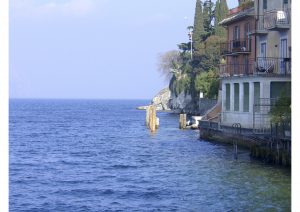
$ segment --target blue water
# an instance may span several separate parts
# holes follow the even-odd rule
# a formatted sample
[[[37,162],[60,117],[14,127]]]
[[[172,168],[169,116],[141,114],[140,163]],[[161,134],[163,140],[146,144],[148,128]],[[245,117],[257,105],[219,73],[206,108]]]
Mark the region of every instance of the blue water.
[[[239,159],[234,161],[232,147],[221,145],[199,140],[198,131],[184,130],[178,130],[178,116],[170,113],[158,113],[160,120],[160,128],[155,134],[151,134],[145,127],[145,111],[137,111],[135,107],[149,103],[146,101],[76,100],[10,100],[10,211],[266,211],[289,211],[291,202],[291,177],[289,171],[250,160],[248,151],[239,150]]]

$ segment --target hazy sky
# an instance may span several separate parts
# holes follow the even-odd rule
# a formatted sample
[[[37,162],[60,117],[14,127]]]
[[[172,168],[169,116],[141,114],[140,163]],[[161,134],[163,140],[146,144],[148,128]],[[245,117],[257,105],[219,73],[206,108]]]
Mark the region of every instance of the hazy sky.
[[[176,49],[178,43],[188,41],[186,27],[192,24],[196,0],[114,0],[10,0],[10,98],[91,98],[150,99],[161,89],[168,84],[157,70],[157,62],[158,54],[170,50]],[[228,0],[229,7],[237,6],[237,0]]]

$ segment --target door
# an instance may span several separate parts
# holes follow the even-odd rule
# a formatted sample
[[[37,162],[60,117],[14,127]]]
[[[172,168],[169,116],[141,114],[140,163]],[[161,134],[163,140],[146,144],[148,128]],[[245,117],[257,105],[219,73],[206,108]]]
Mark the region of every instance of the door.
[[[262,42],[260,45],[260,51],[259,58],[257,60],[257,69],[260,70],[265,70],[266,68],[267,63],[266,52],[266,42]]]
[[[260,53],[260,57],[265,58],[266,58],[266,44],[264,41],[262,44],[261,42]]]
[[[249,22],[245,24],[244,29],[244,38],[243,40],[244,44],[244,48],[245,46],[248,52],[249,51],[251,50],[251,37],[250,33],[251,29],[250,27],[250,23]]]
[[[232,45],[233,51],[235,51],[240,48],[240,31],[239,26],[235,26],[234,28]]]

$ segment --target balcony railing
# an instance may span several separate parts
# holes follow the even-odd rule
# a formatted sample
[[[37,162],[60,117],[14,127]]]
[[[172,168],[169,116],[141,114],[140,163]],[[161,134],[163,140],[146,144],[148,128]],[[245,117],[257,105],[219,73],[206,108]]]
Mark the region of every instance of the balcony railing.
[[[281,76],[290,75],[291,73],[291,59],[289,58],[264,58],[260,57],[255,61],[249,60],[249,62],[245,64],[221,64],[220,66],[219,73],[220,77],[240,76],[247,75],[255,75],[276,76],[280,75]]]
[[[290,75],[291,73],[291,58],[280,58],[262,57],[258,57],[255,64],[255,72],[259,74],[284,75]]]
[[[263,19],[264,27],[266,29],[272,30],[273,29],[279,30],[282,29],[288,29],[290,26],[290,11],[288,10],[278,10],[274,11],[266,12]]]
[[[251,63],[247,64],[224,64],[220,65],[220,77],[224,77],[235,76],[249,75],[253,74],[254,67],[254,63]]]
[[[222,56],[223,55],[232,54],[241,54],[250,53],[251,51],[251,39],[238,39],[236,40],[232,40],[226,43],[222,43],[220,47]]]
[[[262,34],[267,34],[268,32],[268,31],[265,27],[265,20],[263,15],[257,15],[259,16],[254,16],[256,17],[256,21],[254,25],[253,26],[252,28],[251,26],[251,30],[250,34],[255,34],[253,35]]]

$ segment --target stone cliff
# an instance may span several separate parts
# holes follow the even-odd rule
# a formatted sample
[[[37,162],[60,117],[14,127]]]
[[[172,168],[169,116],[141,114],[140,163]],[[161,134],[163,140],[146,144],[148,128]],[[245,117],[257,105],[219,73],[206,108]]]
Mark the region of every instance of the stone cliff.
[[[165,88],[160,91],[160,92],[155,95],[150,104],[151,104],[156,106],[156,110],[165,111],[170,111],[169,104],[170,96],[170,92],[169,88]],[[138,107],[137,109],[145,110],[148,106],[140,106],[142,107]]]

